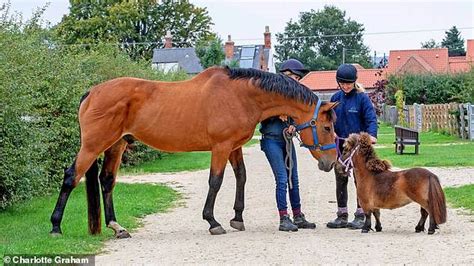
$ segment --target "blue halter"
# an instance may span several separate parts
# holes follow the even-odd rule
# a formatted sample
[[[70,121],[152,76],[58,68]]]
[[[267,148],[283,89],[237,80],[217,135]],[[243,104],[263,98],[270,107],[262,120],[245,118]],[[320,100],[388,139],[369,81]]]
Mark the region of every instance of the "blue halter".
[[[313,116],[311,120],[305,123],[298,125],[295,126],[297,131],[299,132],[306,128],[311,127],[313,136],[314,144],[312,145],[303,144],[302,140],[300,146],[303,147],[307,148],[311,150],[319,150],[323,151],[336,148],[336,143],[326,144],[328,145],[323,145],[319,144],[317,132],[317,128],[316,123],[320,107],[322,103],[318,98],[318,100]]]

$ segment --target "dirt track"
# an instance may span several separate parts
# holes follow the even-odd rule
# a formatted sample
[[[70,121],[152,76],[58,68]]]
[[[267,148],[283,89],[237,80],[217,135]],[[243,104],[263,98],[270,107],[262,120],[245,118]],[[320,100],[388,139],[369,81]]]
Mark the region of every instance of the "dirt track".
[[[184,198],[178,207],[166,213],[147,216],[144,220],[144,227],[132,233],[132,239],[113,240],[108,242],[105,249],[96,259],[97,265],[110,264],[181,264],[185,263],[208,264],[352,264],[360,263],[379,264],[474,264],[474,217],[463,215],[460,210],[448,209],[448,223],[441,225],[435,236],[424,233],[415,234],[414,228],[419,218],[419,206],[413,203],[398,210],[381,210],[382,233],[361,234],[359,230],[339,229],[328,229],[325,224],[336,215],[334,172],[325,173],[318,170],[316,162],[304,148],[297,148],[302,204],[302,209],[309,220],[317,223],[316,230],[302,230],[292,233],[278,232],[278,217],[274,195],[274,182],[270,167],[258,145],[243,150],[248,175],[246,189],[246,208],[244,212],[246,231],[240,233],[229,226],[229,221],[233,216],[233,207],[235,192],[235,179],[230,165],[227,166],[223,184],[216,201],[215,216],[227,231],[226,235],[212,236],[208,233],[208,223],[202,219],[201,214],[207,192],[208,170],[175,174],[163,174],[129,177],[119,177],[119,182],[148,182],[167,183],[184,193]],[[450,186],[470,183],[474,183],[474,168],[431,168],[440,178],[442,186]],[[354,212],[355,202],[354,185],[350,183],[350,212]]]

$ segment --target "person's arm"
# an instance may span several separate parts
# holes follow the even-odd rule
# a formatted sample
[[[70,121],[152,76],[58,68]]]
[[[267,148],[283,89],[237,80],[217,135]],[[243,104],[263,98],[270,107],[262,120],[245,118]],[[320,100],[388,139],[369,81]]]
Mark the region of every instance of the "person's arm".
[[[363,116],[365,128],[365,130],[371,137],[372,142],[375,143],[377,142],[377,119],[375,111],[372,103],[367,95],[364,95],[363,100]]]

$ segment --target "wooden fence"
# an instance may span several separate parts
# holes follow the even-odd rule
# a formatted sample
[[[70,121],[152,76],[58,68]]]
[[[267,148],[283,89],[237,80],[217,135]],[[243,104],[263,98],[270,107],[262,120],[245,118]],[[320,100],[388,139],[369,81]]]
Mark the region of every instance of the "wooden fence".
[[[427,131],[431,130],[448,132],[449,134],[456,135],[464,139],[474,140],[474,105],[468,103],[466,104],[448,103],[450,104],[439,104],[427,105],[421,104],[407,105],[404,107],[405,119],[404,123],[398,122],[398,113],[395,106],[383,105],[381,114],[379,119],[392,125],[402,125],[422,131]]]

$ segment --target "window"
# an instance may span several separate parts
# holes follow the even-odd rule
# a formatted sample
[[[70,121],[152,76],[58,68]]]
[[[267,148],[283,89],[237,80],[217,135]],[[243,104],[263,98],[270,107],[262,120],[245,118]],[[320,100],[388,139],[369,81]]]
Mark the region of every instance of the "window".
[[[241,59],[240,62],[239,67],[242,68],[252,68],[253,66],[253,59]]]
[[[242,68],[252,68],[253,66],[253,62],[255,51],[255,46],[246,46],[248,47],[243,46],[241,50],[239,66]]]
[[[178,62],[169,62],[167,63],[154,63],[152,66],[153,69],[158,69],[156,70],[162,71],[167,73],[168,72],[175,72],[179,70],[179,67]]]

